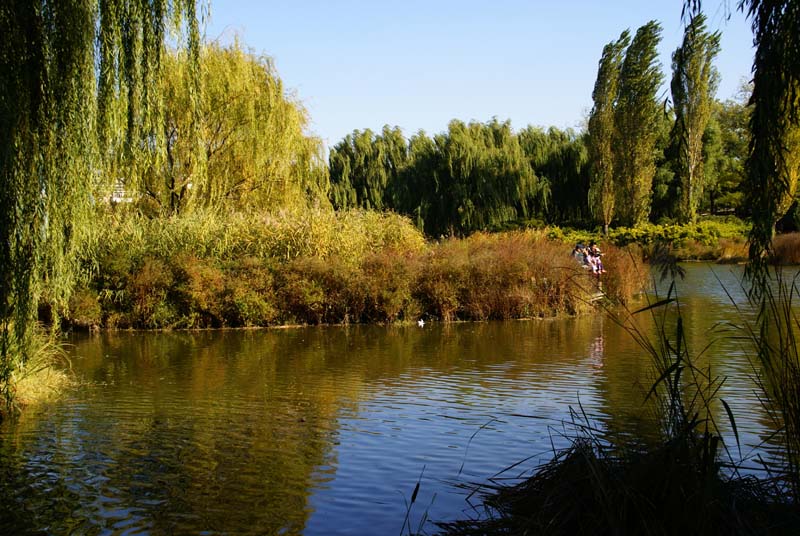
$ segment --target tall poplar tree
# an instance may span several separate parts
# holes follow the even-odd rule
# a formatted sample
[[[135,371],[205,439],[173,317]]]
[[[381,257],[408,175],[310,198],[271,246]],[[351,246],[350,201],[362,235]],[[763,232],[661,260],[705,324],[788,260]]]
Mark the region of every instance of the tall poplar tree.
[[[610,42],[605,46],[599,63],[597,77],[592,96],[594,104],[588,121],[588,143],[590,167],[589,207],[595,218],[603,227],[603,233],[607,234],[614,215],[617,191],[614,172],[615,150],[614,142],[615,136],[614,118],[619,86],[620,72],[625,50],[630,44],[630,33],[626,29],[616,41]]]
[[[673,131],[673,138],[678,149],[677,175],[681,190],[679,209],[680,220],[684,222],[694,222],[699,204],[704,193],[703,137],[711,115],[719,77],[713,61],[720,49],[720,32],[708,33],[706,26],[706,17],[701,13],[696,13],[686,26],[682,45],[672,54],[672,65],[673,73],[671,88],[676,121]]]
[[[75,272],[75,248],[87,224],[91,203],[91,193],[110,128],[112,104],[119,95],[124,96],[126,120],[122,129],[129,151],[147,149],[155,139],[147,113],[154,108],[153,81],[157,78],[165,35],[169,27],[177,28],[184,20],[191,56],[196,59],[199,46],[199,31],[194,0],[141,0],[129,2],[118,0],[6,0],[0,4],[0,35],[4,36],[0,59],[0,263],[0,389],[8,405],[12,400],[14,371],[28,357],[38,301],[45,282],[52,302],[63,304],[68,298]]]
[[[657,97],[657,92],[663,80],[656,48],[660,42],[661,26],[657,21],[651,21],[638,29],[625,55],[620,74],[618,98],[615,113],[615,145],[619,148],[615,164],[615,175],[618,186],[617,211],[622,224],[634,226],[641,225],[647,221],[650,211],[652,183],[655,172],[655,144],[658,132],[658,114],[662,113]]]

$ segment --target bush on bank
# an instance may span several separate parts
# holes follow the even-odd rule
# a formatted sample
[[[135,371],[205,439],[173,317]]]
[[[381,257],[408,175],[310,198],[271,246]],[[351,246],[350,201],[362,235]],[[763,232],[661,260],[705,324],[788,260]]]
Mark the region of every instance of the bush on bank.
[[[608,237],[603,237],[599,229],[592,231],[553,227],[548,229],[548,237],[572,243],[598,241],[604,240],[620,247],[635,244],[643,248],[645,254],[656,244],[671,244],[673,253],[678,259],[726,262],[744,262],[747,258],[747,236],[750,228],[749,224],[733,216],[705,218],[694,224],[646,224],[636,228],[620,227],[610,229]]]
[[[491,234],[479,233],[467,238],[428,243],[406,218],[390,213],[309,211],[271,215],[236,214],[223,217],[209,213],[197,213],[186,217],[156,220],[130,216],[117,220],[110,214],[96,229],[96,234],[86,254],[86,282],[73,296],[66,318],[73,326],[117,328],[190,328],[405,321],[421,318],[449,321],[543,317],[580,313],[588,308],[588,299],[596,290],[596,282],[570,257],[571,245],[547,238],[540,230]],[[646,274],[636,256],[610,244],[604,245],[607,270],[603,289],[614,298],[625,302],[644,286]]]

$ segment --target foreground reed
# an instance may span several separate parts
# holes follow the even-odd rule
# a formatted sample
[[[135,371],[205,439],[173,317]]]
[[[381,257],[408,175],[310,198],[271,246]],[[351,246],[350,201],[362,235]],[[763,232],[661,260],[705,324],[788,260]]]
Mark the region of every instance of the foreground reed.
[[[698,366],[688,348],[673,283],[667,295],[631,314],[611,317],[629,331],[652,361],[655,378],[646,398],[653,403],[659,435],[656,441],[631,443],[611,437],[607,432],[591,425],[584,413],[577,413],[572,422],[571,447],[558,452],[530,477],[513,484],[464,485],[483,498],[484,510],[474,519],[438,524],[444,535],[541,534],[796,534],[800,521],[799,467],[800,427],[800,357],[796,336],[800,324],[791,305],[799,290],[794,281],[789,283],[778,274],[752,294],[758,313],[756,326],[750,326],[743,315],[738,338],[752,343],[753,367],[767,414],[771,417],[773,429],[764,431],[781,445],[781,461],[763,462],[761,475],[741,474],[736,456],[738,440],[734,415],[718,391],[724,379],[713,375],[710,368]],[[726,442],[710,407],[718,403],[722,405],[734,436]],[[651,314],[657,327],[654,342],[635,324],[636,315]]]

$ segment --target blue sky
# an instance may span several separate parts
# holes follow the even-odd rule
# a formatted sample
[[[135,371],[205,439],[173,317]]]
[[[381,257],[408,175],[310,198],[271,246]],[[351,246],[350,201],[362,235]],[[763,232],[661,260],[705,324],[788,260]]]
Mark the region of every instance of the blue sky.
[[[555,0],[541,1],[408,0],[387,2],[379,0],[289,1],[211,0],[211,17],[206,26],[207,38],[230,42],[237,33],[244,44],[257,52],[273,56],[280,77],[309,110],[312,123],[309,129],[331,146],[354,129],[379,129],[385,124],[400,126],[408,136],[423,128],[429,135],[443,131],[451,119],[471,120],[510,119],[515,129],[529,125],[567,127],[580,127],[591,105],[591,94],[602,47],[629,27],[632,32],[652,18],[661,22],[663,29],[660,59],[667,79],[670,75],[670,54],[682,41],[681,0],[640,1]],[[717,96],[722,99],[733,97],[743,78],[749,78],[753,52],[751,30],[742,13],[734,10],[726,17],[726,7],[736,3],[729,0],[707,0],[705,6],[711,29],[722,31],[722,50],[716,62],[722,78]]]

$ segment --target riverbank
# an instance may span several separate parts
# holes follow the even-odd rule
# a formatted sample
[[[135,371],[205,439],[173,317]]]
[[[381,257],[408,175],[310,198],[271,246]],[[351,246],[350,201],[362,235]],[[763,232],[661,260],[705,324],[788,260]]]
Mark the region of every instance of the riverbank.
[[[603,241],[622,247],[634,244],[642,249],[644,256],[648,258],[668,247],[670,255],[679,261],[700,261],[722,263],[746,263],[748,254],[747,237],[750,227],[749,223],[732,216],[714,217],[709,216],[693,224],[648,224],[635,228],[619,227],[610,229],[608,236],[604,237],[599,230],[591,231],[556,227],[548,229],[548,238],[574,243],[596,241]]]
[[[383,323],[424,320],[448,321],[554,317],[586,312],[598,284],[570,255],[572,244],[548,238],[545,231],[532,230],[490,234],[478,233],[466,238],[427,242],[406,218],[390,213],[313,211],[272,215],[231,214],[223,219],[208,213],[164,220],[129,217],[116,220],[111,216],[99,226],[85,257],[85,283],[76,291],[63,318],[72,327],[91,329],[167,329],[272,326],[299,324]],[[603,290],[610,299],[625,303],[647,284],[648,271],[634,249],[603,244],[606,273],[603,277]]]

